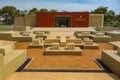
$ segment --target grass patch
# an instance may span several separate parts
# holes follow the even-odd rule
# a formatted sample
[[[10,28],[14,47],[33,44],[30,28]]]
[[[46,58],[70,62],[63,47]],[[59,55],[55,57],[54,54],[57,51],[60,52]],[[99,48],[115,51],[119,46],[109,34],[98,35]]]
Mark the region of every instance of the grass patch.
[[[0,31],[8,31],[13,30],[13,25],[0,25]]]

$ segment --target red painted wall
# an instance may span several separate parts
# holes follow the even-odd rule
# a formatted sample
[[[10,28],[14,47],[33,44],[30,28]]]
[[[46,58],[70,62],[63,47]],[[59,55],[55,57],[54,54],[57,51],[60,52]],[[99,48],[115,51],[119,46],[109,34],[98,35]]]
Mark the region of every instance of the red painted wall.
[[[71,16],[71,27],[88,27],[89,25],[89,13],[87,12],[40,12],[36,13],[37,15],[37,26],[40,27],[55,27],[55,17],[66,16]]]

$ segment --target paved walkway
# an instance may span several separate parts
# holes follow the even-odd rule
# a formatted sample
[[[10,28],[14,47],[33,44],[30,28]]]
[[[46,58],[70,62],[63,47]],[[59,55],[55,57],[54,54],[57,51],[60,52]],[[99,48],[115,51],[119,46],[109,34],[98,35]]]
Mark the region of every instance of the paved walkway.
[[[76,73],[68,72],[15,72],[17,73],[13,73],[7,80],[120,80],[119,78],[112,74],[102,73],[90,73],[86,72],[88,73],[82,72],[77,72],[79,73],[75,72]]]

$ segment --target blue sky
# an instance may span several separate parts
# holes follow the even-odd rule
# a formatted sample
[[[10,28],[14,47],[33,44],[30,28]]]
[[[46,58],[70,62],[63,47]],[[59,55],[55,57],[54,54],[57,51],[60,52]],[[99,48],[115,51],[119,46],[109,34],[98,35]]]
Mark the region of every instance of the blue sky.
[[[95,9],[101,6],[107,7],[112,10],[114,10],[118,15],[120,12],[120,6],[119,8],[120,4],[120,0],[0,0],[0,8],[2,8],[4,6],[14,6],[18,9],[23,10],[28,10],[34,7],[39,8],[37,9],[43,8],[47,8],[48,10],[53,9],[55,9],[59,11],[63,11],[63,10],[75,12],[82,11],[90,11]]]

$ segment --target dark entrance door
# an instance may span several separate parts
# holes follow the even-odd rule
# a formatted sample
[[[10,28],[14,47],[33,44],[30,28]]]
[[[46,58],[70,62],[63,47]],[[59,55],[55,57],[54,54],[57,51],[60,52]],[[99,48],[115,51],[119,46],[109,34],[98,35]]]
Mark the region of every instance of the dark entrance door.
[[[70,27],[71,25],[71,17],[55,17],[55,27]]]

